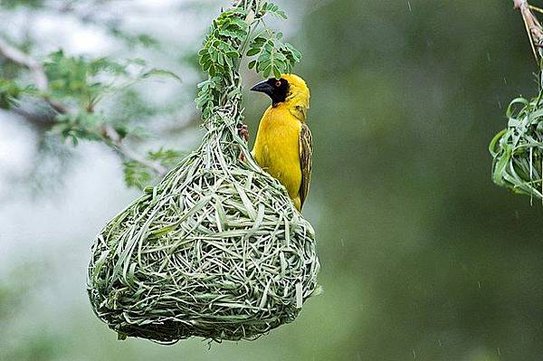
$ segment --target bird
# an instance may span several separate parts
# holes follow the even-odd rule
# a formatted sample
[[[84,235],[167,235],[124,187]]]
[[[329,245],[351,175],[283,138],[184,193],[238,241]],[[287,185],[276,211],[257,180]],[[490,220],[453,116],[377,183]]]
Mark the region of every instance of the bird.
[[[306,122],[309,107],[310,91],[304,80],[295,74],[282,74],[280,78],[271,78],[254,85],[250,90],[267,94],[271,99],[272,103],[265,111],[260,121],[254,145],[251,154],[260,167],[284,185],[297,210],[301,212],[302,207],[307,198],[310,186],[312,166],[312,156],[313,148],[311,132]]]

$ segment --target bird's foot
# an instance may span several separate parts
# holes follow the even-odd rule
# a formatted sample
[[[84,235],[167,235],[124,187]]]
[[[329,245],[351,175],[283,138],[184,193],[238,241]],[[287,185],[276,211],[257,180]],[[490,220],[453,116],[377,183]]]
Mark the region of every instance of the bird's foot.
[[[240,123],[238,126],[238,133],[241,138],[247,143],[249,139],[249,132],[248,127],[246,124]],[[239,156],[239,160],[244,163],[246,159],[244,153],[243,155],[243,151],[241,151]]]
[[[249,132],[248,127],[246,124],[240,123],[238,126],[238,133],[242,139],[244,139],[247,143],[249,139]]]

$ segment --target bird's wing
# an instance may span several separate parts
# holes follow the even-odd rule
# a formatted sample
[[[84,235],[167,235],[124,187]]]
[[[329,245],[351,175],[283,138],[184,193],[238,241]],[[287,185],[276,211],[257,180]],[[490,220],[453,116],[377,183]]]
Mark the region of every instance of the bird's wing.
[[[299,140],[300,167],[301,167],[302,178],[299,193],[301,205],[303,205],[309,191],[311,178],[312,162],[312,136],[309,128],[306,123],[302,123]]]

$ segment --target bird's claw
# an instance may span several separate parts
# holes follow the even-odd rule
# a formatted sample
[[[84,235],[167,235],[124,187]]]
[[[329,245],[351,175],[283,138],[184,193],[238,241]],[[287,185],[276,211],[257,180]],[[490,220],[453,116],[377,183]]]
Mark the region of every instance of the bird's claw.
[[[238,133],[242,139],[244,139],[247,143],[249,139],[249,133],[248,126],[245,124],[242,123],[238,125]]]
[[[247,143],[249,140],[249,133],[248,126],[245,124],[242,123],[238,125],[238,133],[241,138]],[[245,162],[245,157],[243,153],[243,151],[241,151],[239,156],[239,160],[242,162]]]

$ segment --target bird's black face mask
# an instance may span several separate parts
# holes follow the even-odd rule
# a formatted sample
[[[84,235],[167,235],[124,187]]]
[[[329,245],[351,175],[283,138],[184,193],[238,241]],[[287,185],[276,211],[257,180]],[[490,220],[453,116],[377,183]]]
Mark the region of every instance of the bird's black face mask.
[[[288,81],[282,78],[280,79],[271,78],[267,80],[259,83],[255,85],[250,89],[253,91],[262,92],[268,95],[272,100],[272,105],[275,106],[279,103],[284,102],[286,98],[288,93],[289,85]]]

